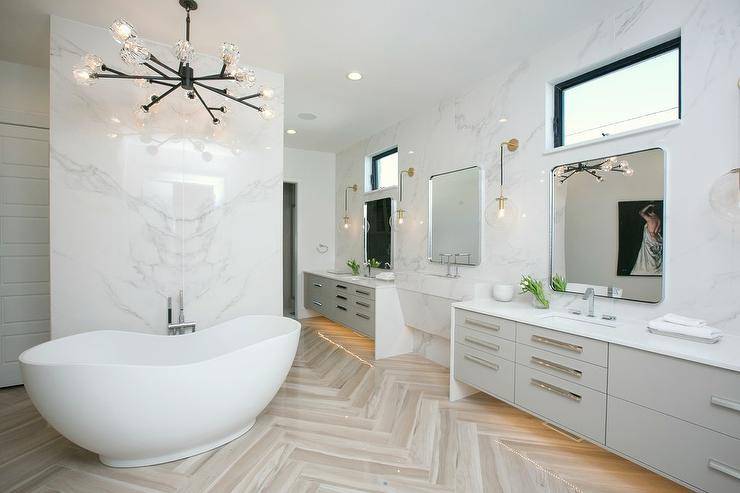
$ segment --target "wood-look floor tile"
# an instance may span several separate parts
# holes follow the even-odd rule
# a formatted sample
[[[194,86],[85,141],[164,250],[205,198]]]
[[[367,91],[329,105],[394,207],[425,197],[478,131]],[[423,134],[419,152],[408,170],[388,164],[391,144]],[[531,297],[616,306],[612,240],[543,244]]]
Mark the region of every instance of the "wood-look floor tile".
[[[35,411],[22,386],[0,390],[0,491],[45,493],[88,492],[185,492],[192,493],[251,492],[330,493],[370,492],[603,493],[669,492],[686,491],[674,483],[586,442],[578,443],[546,427],[539,420],[482,393],[451,404],[448,399],[449,371],[413,353],[375,362],[373,342],[321,317],[302,321],[304,327],[293,367],[279,393],[248,433],[218,449],[179,461],[145,468],[115,469],[100,464],[95,456],[60,437]]]

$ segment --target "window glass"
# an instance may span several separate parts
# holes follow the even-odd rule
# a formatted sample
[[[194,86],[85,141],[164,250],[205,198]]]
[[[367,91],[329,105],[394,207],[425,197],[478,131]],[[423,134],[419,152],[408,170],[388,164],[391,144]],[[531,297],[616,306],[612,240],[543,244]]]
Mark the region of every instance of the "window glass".
[[[371,180],[371,189],[374,190],[398,185],[398,154],[397,149],[392,149],[372,158]]]
[[[560,97],[560,128],[556,128],[556,146],[574,144],[657,124],[680,119],[679,68],[679,47],[675,46],[666,51],[642,57],[638,54],[632,57],[635,61],[627,65],[615,61],[615,70],[600,70],[601,74],[588,79],[588,74],[577,79],[587,79],[573,84],[567,81],[556,86],[556,98]]]

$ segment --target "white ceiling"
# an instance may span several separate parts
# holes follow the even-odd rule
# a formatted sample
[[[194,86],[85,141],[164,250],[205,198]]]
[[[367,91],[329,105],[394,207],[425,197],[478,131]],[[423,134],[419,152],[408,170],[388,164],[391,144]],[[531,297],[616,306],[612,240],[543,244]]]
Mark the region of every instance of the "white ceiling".
[[[192,14],[192,41],[197,50],[217,54],[222,41],[238,42],[244,62],[285,74],[286,90],[285,127],[297,129],[297,135],[286,135],[285,146],[335,152],[429,106],[522,57],[557,38],[584,27],[614,8],[616,3],[587,0],[289,0],[200,0],[199,9]],[[48,15],[52,14],[99,26],[108,26],[116,17],[126,17],[143,37],[171,43],[183,36],[184,12],[175,0],[4,0],[0,22],[0,59],[48,67]],[[344,75],[356,69],[365,75],[361,82],[349,82]],[[312,121],[300,120],[298,113],[314,113],[319,117]]]

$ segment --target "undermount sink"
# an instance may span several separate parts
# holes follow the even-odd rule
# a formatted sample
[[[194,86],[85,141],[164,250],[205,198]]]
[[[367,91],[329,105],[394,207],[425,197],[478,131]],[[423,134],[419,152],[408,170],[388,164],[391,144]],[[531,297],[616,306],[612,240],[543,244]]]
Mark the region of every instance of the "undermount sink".
[[[541,316],[540,319],[546,319],[551,322],[567,324],[569,327],[577,326],[585,328],[597,326],[616,328],[618,324],[616,320],[607,320],[603,319],[599,316],[589,317],[581,315],[566,313],[559,313],[548,313]]]

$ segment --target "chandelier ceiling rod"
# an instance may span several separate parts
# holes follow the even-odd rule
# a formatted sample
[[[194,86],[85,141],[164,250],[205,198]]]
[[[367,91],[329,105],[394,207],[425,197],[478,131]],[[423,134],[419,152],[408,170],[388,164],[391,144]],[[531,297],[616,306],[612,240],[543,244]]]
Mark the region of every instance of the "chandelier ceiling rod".
[[[74,68],[73,73],[77,82],[83,85],[89,85],[98,79],[131,79],[144,83],[156,84],[169,87],[159,95],[152,95],[147,103],[139,107],[145,113],[178,88],[185,90],[189,99],[198,99],[216,126],[221,120],[214,115],[214,110],[225,114],[229,109],[225,106],[209,106],[195,86],[201,87],[228,99],[258,111],[264,119],[274,118],[274,112],[266,106],[259,106],[246,101],[255,98],[271,99],[275,93],[272,89],[263,88],[258,92],[240,97],[232,96],[227,88],[217,88],[199,81],[235,81],[239,84],[253,87],[256,80],[253,71],[238,67],[239,51],[236,45],[229,43],[224,43],[221,50],[222,66],[219,73],[197,77],[190,63],[194,50],[190,42],[190,12],[198,8],[196,0],[179,0],[179,4],[186,10],[185,40],[178,41],[175,45],[175,54],[180,62],[177,70],[158,59],[140,42],[133,26],[123,19],[118,19],[112,24],[110,29],[115,40],[122,44],[121,57],[125,63],[146,67],[156,75],[129,74],[109,67],[98,56],[89,54],[83,57],[83,65]]]

